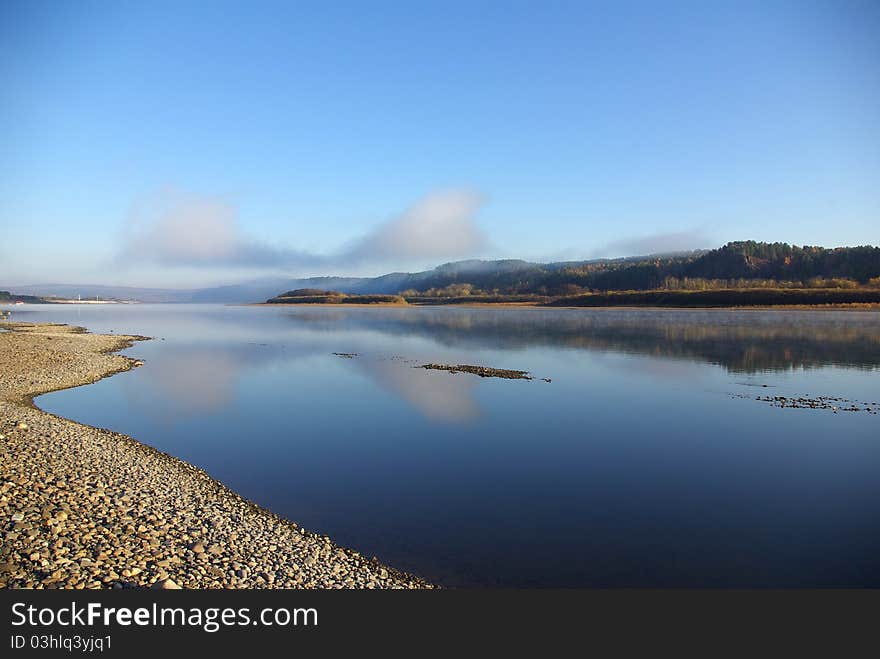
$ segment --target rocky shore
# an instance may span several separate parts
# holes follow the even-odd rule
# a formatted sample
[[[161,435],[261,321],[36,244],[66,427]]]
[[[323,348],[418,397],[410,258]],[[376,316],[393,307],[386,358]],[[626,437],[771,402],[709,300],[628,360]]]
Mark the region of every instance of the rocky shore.
[[[124,435],[86,426],[38,410],[31,402],[37,394],[85,384],[140,365],[139,361],[113,353],[146,337],[90,334],[78,327],[0,322],[0,357],[0,572],[0,587],[11,588],[431,588],[425,582],[334,544],[329,538],[309,532],[239,496],[201,470]]]

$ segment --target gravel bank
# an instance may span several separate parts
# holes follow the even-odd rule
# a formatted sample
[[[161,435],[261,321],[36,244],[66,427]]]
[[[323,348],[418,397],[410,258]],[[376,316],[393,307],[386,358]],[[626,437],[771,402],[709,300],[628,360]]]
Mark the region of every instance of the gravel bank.
[[[72,326],[0,322],[0,351],[0,575],[0,587],[67,588],[181,587],[186,588],[425,588],[431,585],[335,544],[245,500],[197,468],[118,433],[92,428],[41,411],[32,406],[32,396],[88,383],[140,365],[138,361],[113,353],[146,337],[90,334]]]

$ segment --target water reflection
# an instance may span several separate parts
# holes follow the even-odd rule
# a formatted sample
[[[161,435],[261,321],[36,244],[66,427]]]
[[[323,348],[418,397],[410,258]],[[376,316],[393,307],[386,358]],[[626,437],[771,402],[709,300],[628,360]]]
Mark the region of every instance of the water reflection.
[[[506,350],[520,350],[540,346],[649,355],[662,358],[685,359],[720,365],[732,373],[752,373],[836,365],[874,370],[880,366],[880,314],[869,312],[814,312],[602,310],[484,309],[457,308],[437,311],[429,309],[388,309],[379,314],[368,310],[327,309],[297,311],[288,315],[290,321],[300,327],[322,332],[345,327],[371,331],[391,336],[421,336],[441,345],[462,348],[500,348]]]
[[[209,346],[167,344],[155,349],[148,350],[149,358],[139,371],[139,381],[135,383],[130,378],[121,380],[131,404],[144,404],[151,402],[164,412],[166,418],[195,417],[217,411],[233,404],[239,380],[245,372],[252,369],[256,370],[269,363],[276,362],[282,355],[281,350],[265,348],[258,351],[247,345]],[[145,350],[142,343],[133,350],[142,354]]]
[[[515,355],[533,349],[560,349],[592,352],[598,363],[615,354],[651,356],[649,360],[615,361],[613,369],[631,371],[661,382],[704,377],[704,373],[691,365],[702,363],[717,365],[732,373],[749,374],[816,368],[833,365],[868,370],[880,368],[880,314],[867,312],[808,312],[500,309],[482,308],[341,309],[337,308],[248,309],[195,307],[163,308],[164,322],[157,324],[155,307],[126,309],[131,327],[119,321],[125,314],[104,313],[105,321],[123,331],[149,331],[172,334],[171,341],[139,344],[133,352],[149,358],[142,370],[143,383],[123,383],[132,404],[141,404],[132,397],[148,398],[169,417],[192,417],[216,411],[233,403],[241,377],[268,367],[283,368],[296,360],[319,356],[358,373],[429,420],[456,423],[473,422],[483,414],[476,397],[479,378],[426,372],[411,366],[421,362],[503,359],[505,363],[487,363],[495,367],[530,368]],[[76,321],[106,332],[87,312],[78,311]],[[359,353],[354,360],[338,360],[332,352]],[[198,342],[172,339],[199,336]],[[28,316],[40,315],[36,308]]]
[[[477,383],[476,379],[471,377],[450,377],[445,373],[430,373],[399,361],[390,359],[380,360],[362,358],[355,361],[356,367],[363,373],[367,375],[378,385],[394,394],[430,420],[446,422],[466,422],[478,418],[481,412],[474,398],[474,389]]]
[[[212,413],[230,406],[235,402],[238,387],[247,374],[256,375],[268,368],[284,370],[300,359],[314,357],[330,366],[335,361],[340,368],[350,369],[362,375],[376,386],[391,393],[429,420],[448,422],[465,422],[479,417],[480,410],[473,396],[476,379],[463,377],[454,378],[442,373],[429,373],[413,366],[430,358],[413,359],[420,351],[412,351],[408,359],[371,350],[364,341],[349,337],[342,343],[361,352],[354,359],[341,360],[329,350],[338,339],[314,336],[307,332],[298,333],[295,340],[281,345],[276,344],[184,345],[169,344],[157,345],[141,344],[134,351],[143,356],[145,352],[149,355],[139,372],[140,380],[124,379],[122,384],[130,405],[151,404],[162,411],[167,422]]]
[[[92,385],[41,396],[36,404],[55,413],[125,433],[199,466],[248,498],[344,544],[446,585],[569,586],[880,586],[880,502],[878,416],[774,407],[751,400],[753,394],[832,396],[875,401],[880,353],[880,313],[846,313],[452,308],[364,309],[139,305],[126,308],[64,309],[37,309],[29,319],[77,322],[92,330],[137,333],[164,338],[137,344],[127,353],[145,360],[145,366]],[[495,380],[412,368],[422,361],[477,364],[528,370],[553,383]],[[353,360],[333,353],[359,353]]]

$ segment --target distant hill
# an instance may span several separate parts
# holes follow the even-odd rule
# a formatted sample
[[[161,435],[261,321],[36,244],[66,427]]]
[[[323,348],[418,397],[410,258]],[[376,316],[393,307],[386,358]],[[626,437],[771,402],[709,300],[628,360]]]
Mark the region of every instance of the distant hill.
[[[77,296],[155,302],[194,302],[239,303],[261,302],[287,291],[299,289],[329,290],[358,295],[420,295],[450,297],[481,294],[487,296],[509,295],[566,296],[595,291],[646,290],[693,290],[754,287],[798,287],[831,288],[879,285],[880,272],[880,248],[869,246],[829,248],[749,241],[739,241],[713,250],[607,259],[545,263],[536,263],[520,260],[470,260],[447,263],[430,270],[414,273],[396,272],[374,277],[355,277],[263,278],[230,285],[197,289],[173,289],[70,285],[12,286],[7,287],[22,294],[73,298]]]
[[[408,297],[424,296],[449,297],[474,296],[568,296],[597,291],[693,290],[759,287],[852,288],[871,284],[880,286],[880,248],[873,246],[829,248],[743,241],[730,243],[718,249],[684,253],[544,264],[517,260],[485,261],[474,260],[443,264],[432,270],[416,273],[395,273],[376,278],[343,280],[332,278],[298,279],[296,287],[332,289],[347,293],[370,294],[401,294]]]
[[[536,264],[515,260],[482,261],[471,260],[444,264],[431,270],[414,273],[396,272],[374,277],[341,277],[329,276],[292,279],[263,279],[241,284],[202,289],[193,292],[190,302],[254,302],[277,296],[279,292],[300,289],[333,290],[348,294],[371,295],[393,295],[408,289],[425,290],[435,287],[441,282],[452,283],[471,276],[489,277],[531,270],[540,266]]]
[[[63,284],[51,283],[38,285],[21,285],[9,286],[10,290],[14,290],[20,293],[40,297],[54,297],[68,299],[76,299],[79,295],[84,299],[99,297],[104,300],[134,300],[144,302],[186,302],[191,301],[193,290],[186,290],[114,286],[91,284]]]
[[[187,301],[199,303],[242,303],[261,302],[270,297],[277,295],[280,291],[304,288],[312,288],[324,290],[332,289],[348,292],[351,286],[363,280],[356,278],[322,277],[313,277],[304,279],[282,278],[265,278],[237,284],[198,289],[191,292],[190,297]]]
[[[375,295],[345,294],[338,291],[329,291],[308,288],[288,291],[267,300],[267,304],[358,304],[362,305],[377,304],[388,304],[403,305],[407,304],[406,300],[398,295]]]
[[[13,303],[18,302],[35,303],[39,303],[43,301],[41,298],[29,295],[16,294],[6,291],[0,290],[0,303]]]
[[[684,289],[805,286],[810,287],[832,287],[865,285],[880,276],[880,248],[869,246],[833,248],[792,246],[785,243],[759,243],[752,241],[730,242],[721,248],[696,254],[667,257],[662,256],[596,264],[570,265],[554,273],[538,274],[523,285],[537,289],[545,287],[550,294],[557,294],[575,286],[583,290],[613,291],[620,290]]]

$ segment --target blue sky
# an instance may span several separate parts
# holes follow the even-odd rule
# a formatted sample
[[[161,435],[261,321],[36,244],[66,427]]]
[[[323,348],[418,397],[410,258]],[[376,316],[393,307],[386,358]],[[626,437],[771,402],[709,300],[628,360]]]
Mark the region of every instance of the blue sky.
[[[880,244],[880,6],[875,2],[523,2],[169,3],[7,2],[0,11],[0,284],[56,282],[191,286],[278,274],[370,274],[429,266],[467,256],[570,259],[718,245],[733,239],[779,240],[801,244]]]

